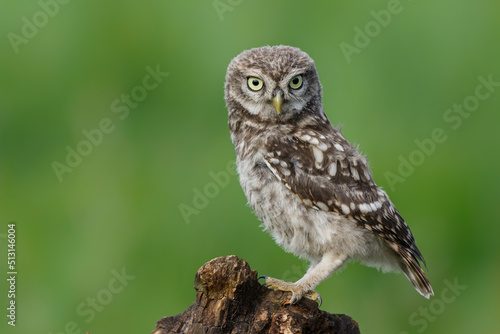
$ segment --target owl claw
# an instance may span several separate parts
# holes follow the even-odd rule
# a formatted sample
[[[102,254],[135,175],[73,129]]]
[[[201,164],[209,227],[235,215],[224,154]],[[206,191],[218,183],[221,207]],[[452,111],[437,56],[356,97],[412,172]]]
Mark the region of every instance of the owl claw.
[[[318,308],[321,307],[322,303],[322,299],[320,296],[320,295],[313,291],[310,291],[303,296],[306,297],[318,303]],[[293,305],[295,304],[303,298],[293,294],[292,293],[292,297],[290,299],[286,300],[281,304],[284,306],[289,305]]]
[[[310,290],[302,296],[300,296],[300,297],[294,294],[292,294],[292,296],[289,301],[285,302],[284,305],[288,304],[293,305],[299,301],[302,297],[306,297],[318,303],[318,308],[321,307],[322,303],[322,299],[318,293],[312,290]]]
[[[293,305],[298,302],[301,298],[296,297],[298,296],[293,295],[292,296],[288,302],[288,304]]]
[[[310,290],[304,294],[304,296],[314,301],[318,302],[318,309],[322,304],[322,299],[320,295],[315,291],[314,290]]]

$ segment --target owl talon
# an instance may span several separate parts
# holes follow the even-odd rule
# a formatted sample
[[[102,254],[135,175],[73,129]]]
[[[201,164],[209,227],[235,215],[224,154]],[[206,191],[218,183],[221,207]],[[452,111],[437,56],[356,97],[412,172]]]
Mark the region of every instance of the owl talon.
[[[314,290],[310,290],[304,294],[304,297],[306,297],[314,301],[318,302],[318,309],[322,304],[322,299],[320,295],[315,291]]]
[[[303,295],[301,296],[294,294],[292,294],[292,297],[287,301],[282,304],[286,305],[287,304],[294,305],[304,297],[306,297],[318,303],[318,309],[322,304],[322,299],[318,293],[316,291],[310,290]]]
[[[298,296],[293,295],[292,296],[288,302],[288,304],[293,305],[299,301],[301,299],[297,297]]]

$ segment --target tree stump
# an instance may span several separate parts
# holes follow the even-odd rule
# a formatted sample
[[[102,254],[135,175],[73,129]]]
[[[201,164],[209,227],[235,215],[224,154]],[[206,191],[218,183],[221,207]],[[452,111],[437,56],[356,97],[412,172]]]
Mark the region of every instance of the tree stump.
[[[301,334],[312,333],[352,334],[360,333],[358,324],[348,316],[341,314],[332,314],[319,310],[316,302],[303,297],[297,304],[284,306],[281,304],[290,296],[290,292],[273,291],[260,284],[257,279],[257,271],[251,270],[249,264],[235,255],[213,259],[200,268],[196,274],[194,285],[196,292],[196,299],[186,311],[176,316],[166,317],[158,321],[152,334],[182,333],[197,334],[249,333],[254,334],[266,333]]]

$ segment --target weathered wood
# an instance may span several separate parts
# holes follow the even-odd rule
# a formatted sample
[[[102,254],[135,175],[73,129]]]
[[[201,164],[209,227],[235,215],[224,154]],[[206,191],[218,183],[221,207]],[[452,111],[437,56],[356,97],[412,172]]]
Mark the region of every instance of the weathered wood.
[[[282,304],[291,294],[278,291],[274,291],[260,285],[257,279],[257,271],[251,269],[247,262],[233,255],[211,260],[200,268],[196,274],[195,279],[196,300],[185,312],[176,316],[166,317],[158,321],[152,334],[181,333],[206,334],[239,333],[245,334],[276,333],[290,334],[301,333],[311,333],[354,334],[359,333],[358,324],[348,316],[341,314],[331,314],[318,309],[318,304],[311,300],[304,298],[296,304],[284,306]]]

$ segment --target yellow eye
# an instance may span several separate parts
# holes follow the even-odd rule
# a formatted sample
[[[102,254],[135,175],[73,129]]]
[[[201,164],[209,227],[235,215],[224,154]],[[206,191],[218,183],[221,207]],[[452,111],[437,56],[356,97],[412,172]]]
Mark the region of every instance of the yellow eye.
[[[298,75],[296,76],[295,76],[290,80],[289,85],[292,89],[298,89],[302,87],[303,82],[302,75]]]
[[[263,81],[260,79],[256,77],[249,77],[247,82],[250,89],[254,91],[259,91],[263,86]]]

